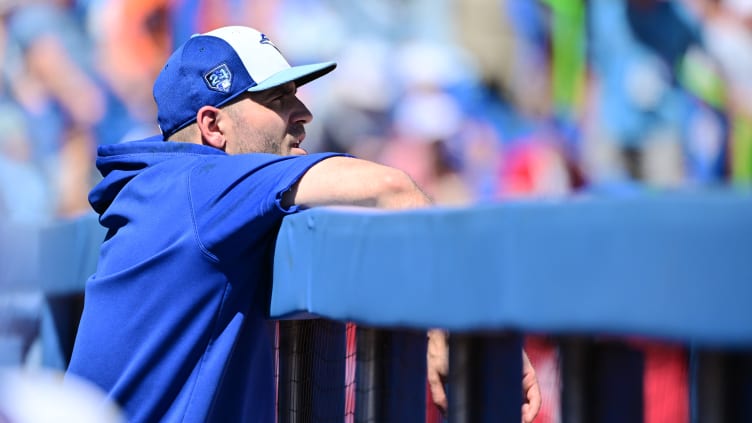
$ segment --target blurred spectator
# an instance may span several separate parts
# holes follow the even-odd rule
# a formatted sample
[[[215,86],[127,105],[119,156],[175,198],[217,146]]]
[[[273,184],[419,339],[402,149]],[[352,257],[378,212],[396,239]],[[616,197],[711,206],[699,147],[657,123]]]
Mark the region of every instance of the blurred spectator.
[[[695,21],[689,18],[684,7],[680,3],[662,0],[630,0],[625,3],[626,9],[626,22],[636,41],[654,53],[664,64],[669,72],[669,79],[672,84],[677,84],[677,70],[684,56],[692,46],[699,44],[700,40]],[[666,36],[667,30],[672,36]]]
[[[727,124],[730,128],[731,147],[729,151],[731,172],[734,181],[748,184],[752,183],[752,81],[749,76],[752,71],[752,3],[738,0],[684,0],[683,2],[701,21],[701,33],[703,45],[719,69],[713,68],[720,75],[714,79],[705,75],[695,78],[695,82],[704,86],[708,90],[716,90],[713,105],[716,109],[722,109],[728,116]]]
[[[687,99],[674,87],[671,69],[649,48],[636,39],[627,19],[627,0],[615,1],[590,3],[591,57],[593,74],[589,84],[592,110],[586,123],[586,133],[595,138],[587,140],[590,169],[597,171],[592,176],[597,179],[604,176],[621,180],[634,180],[660,186],[675,186],[680,183],[682,176],[680,153],[680,122]],[[605,149],[614,149],[615,154],[598,154]],[[598,159],[611,158],[607,163],[597,164]],[[658,165],[650,165],[651,160],[658,160]],[[656,174],[650,170],[660,170]]]
[[[457,161],[448,148],[448,144],[458,133],[462,120],[461,111],[452,97],[440,91],[427,90],[412,92],[401,100],[395,110],[393,137],[386,140],[380,156],[381,162],[404,170],[440,205],[466,205],[474,202],[471,191],[460,174]]]
[[[92,52],[96,65],[95,69],[126,109],[128,115],[134,117],[130,125],[150,126],[155,134],[157,129],[152,117],[156,112],[151,91],[152,84],[172,49],[172,40],[170,32],[170,1],[112,0],[100,0],[90,8],[88,16],[89,32],[92,42]]]
[[[51,222],[54,216],[54,207],[48,182],[41,170],[32,159],[32,146],[27,129],[26,117],[15,104],[5,101],[0,104],[0,218],[3,226],[17,229],[19,234],[26,237],[40,227]],[[37,286],[25,283],[32,278],[11,271],[0,276],[0,366],[16,366],[21,365],[38,366],[40,360],[32,351],[39,336],[43,297]],[[4,231],[0,252],[10,247],[24,255],[5,256],[3,262],[15,264],[36,258],[34,251],[29,251],[28,245],[37,245],[25,239],[20,240]]]
[[[639,42],[654,52],[668,70],[670,84],[677,91],[677,95],[682,101],[679,120],[687,124],[680,124],[680,136],[683,142],[685,176],[690,183],[711,184],[725,180],[728,174],[727,157],[728,136],[726,114],[720,109],[722,100],[718,98],[719,93],[707,90],[708,81],[716,79],[717,69],[707,56],[702,42],[700,28],[701,22],[694,18],[680,2],[672,2],[652,0],[641,0],[627,2],[627,15],[630,26]],[[672,37],[665,37],[666,32],[670,33]]]
[[[84,35],[64,2],[56,2],[49,0],[18,5],[11,9],[7,16],[9,45],[4,75],[10,94],[34,123],[29,128],[31,137],[34,142],[34,158],[44,166],[50,178],[57,183],[55,195],[58,212],[61,216],[73,215],[89,210],[86,198],[90,184],[92,165],[92,153],[95,143],[92,131],[95,124],[102,118],[105,108],[105,97],[87,70],[89,48]]]
[[[396,95],[396,88],[390,79],[390,45],[376,38],[367,39],[354,39],[344,46],[339,57],[337,70],[332,73],[332,87],[330,91],[331,99],[324,110],[311,124],[315,125],[319,121],[322,127],[320,140],[307,139],[306,143],[311,142],[311,148],[315,151],[330,151],[351,152],[365,159],[375,159],[390,125],[390,111]]]
[[[0,104],[0,215],[6,221],[33,224],[40,224],[50,222],[54,214],[53,204],[49,186],[41,170],[32,160],[33,146],[29,137],[25,117],[20,109],[13,104],[8,102]]]
[[[522,115],[535,119],[545,119],[551,115],[553,109],[551,40],[552,36],[551,16],[548,10],[541,1],[507,0],[505,4],[505,11],[510,26],[514,32],[515,47],[511,62],[515,68],[513,79],[508,82],[512,90],[512,102]]]
[[[455,23],[458,38],[462,47],[468,51],[477,63],[478,83],[486,86],[499,97],[506,98],[517,106],[535,115],[539,109],[548,109],[547,96],[548,90],[547,65],[541,55],[543,46],[536,43],[540,38],[536,36],[531,38],[519,36],[518,25],[525,25],[529,20],[519,21],[523,16],[514,14],[513,6],[518,5],[525,11],[533,11],[530,19],[537,23],[540,16],[536,13],[538,5],[538,1],[468,0],[454,4],[456,16]],[[533,24],[533,28],[545,30],[544,26]],[[524,77],[524,84],[515,83]],[[534,35],[539,34],[533,29]]]
[[[505,146],[503,153],[503,164],[500,170],[499,177],[501,181],[499,188],[499,197],[503,198],[564,196],[571,193],[573,184],[561,148],[561,142],[556,138],[557,134],[542,129],[532,133],[528,139],[522,138],[516,143]]]

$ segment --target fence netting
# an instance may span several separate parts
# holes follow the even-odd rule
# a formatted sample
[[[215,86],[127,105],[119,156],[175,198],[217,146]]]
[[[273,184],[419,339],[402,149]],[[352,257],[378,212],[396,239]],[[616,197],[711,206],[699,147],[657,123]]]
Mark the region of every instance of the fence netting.
[[[426,394],[425,358],[426,338],[425,332],[410,330],[382,330],[322,319],[279,321],[276,339],[276,363],[278,421],[282,423],[301,422],[321,422],[354,423],[404,421],[425,422]]]

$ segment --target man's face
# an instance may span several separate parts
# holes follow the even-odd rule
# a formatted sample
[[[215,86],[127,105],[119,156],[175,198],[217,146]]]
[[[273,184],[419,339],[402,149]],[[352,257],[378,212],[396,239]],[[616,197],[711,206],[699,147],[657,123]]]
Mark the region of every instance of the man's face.
[[[305,136],[304,125],[312,121],[312,115],[306,107],[296,96],[296,86],[292,82],[269,90],[244,94],[240,100],[225,108],[232,118],[232,124],[226,133],[227,143],[226,153],[231,154],[238,154],[260,152],[282,155],[299,155],[307,153],[300,146]]]

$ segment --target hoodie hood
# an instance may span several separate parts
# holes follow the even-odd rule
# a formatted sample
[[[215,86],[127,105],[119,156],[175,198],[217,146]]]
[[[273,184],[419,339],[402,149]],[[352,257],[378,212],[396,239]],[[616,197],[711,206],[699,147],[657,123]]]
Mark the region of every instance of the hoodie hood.
[[[94,211],[100,215],[104,213],[124,186],[132,179],[149,169],[153,168],[167,161],[178,159],[182,156],[194,158],[198,155],[227,155],[223,151],[207,146],[188,143],[163,141],[161,135],[140,140],[123,143],[100,146],[97,151],[96,167],[104,178],[90,192],[88,199]]]

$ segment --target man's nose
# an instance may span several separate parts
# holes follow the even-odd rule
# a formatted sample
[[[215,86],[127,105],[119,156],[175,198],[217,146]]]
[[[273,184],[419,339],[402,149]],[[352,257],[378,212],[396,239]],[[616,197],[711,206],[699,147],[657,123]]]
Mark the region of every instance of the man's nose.
[[[291,120],[296,123],[300,123],[305,124],[309,123],[313,120],[313,116],[309,109],[305,105],[297,96],[294,96],[294,105],[293,112],[291,116]]]

